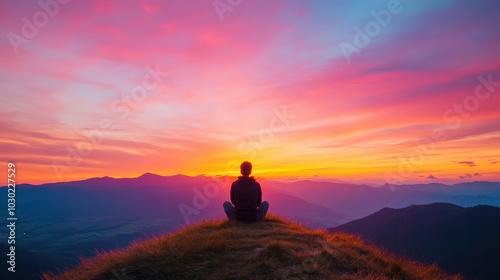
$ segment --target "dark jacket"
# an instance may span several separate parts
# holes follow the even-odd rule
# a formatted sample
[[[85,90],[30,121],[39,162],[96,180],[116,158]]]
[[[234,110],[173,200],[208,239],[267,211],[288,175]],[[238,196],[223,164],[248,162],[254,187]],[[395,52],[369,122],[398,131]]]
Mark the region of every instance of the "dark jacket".
[[[261,206],[262,198],[262,193],[260,184],[252,177],[248,177],[240,176],[237,181],[233,182],[231,188],[230,194],[231,198],[231,202],[235,208],[236,218],[241,221],[246,222],[254,222],[257,217],[257,207]]]

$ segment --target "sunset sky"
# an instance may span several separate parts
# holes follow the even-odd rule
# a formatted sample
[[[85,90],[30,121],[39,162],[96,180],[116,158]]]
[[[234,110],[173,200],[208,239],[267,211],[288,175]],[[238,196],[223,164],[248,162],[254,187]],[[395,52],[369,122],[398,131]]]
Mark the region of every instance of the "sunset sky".
[[[390,177],[397,183],[431,182],[500,181],[500,2],[495,0],[341,1],[268,0],[138,1],[59,1],[41,0],[50,4],[44,9],[35,1],[0,1],[0,72],[2,100],[0,104],[0,157],[2,162],[16,161],[19,183],[37,183],[75,180],[101,176],[135,177],[147,172],[164,175],[237,174],[239,162],[248,160],[254,163],[254,175],[259,177],[326,178],[382,184]]]

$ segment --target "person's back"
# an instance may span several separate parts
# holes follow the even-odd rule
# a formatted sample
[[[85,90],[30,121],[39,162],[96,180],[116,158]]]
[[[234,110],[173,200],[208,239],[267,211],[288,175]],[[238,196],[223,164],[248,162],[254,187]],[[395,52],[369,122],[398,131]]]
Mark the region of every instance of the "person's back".
[[[262,202],[262,192],[260,184],[252,177],[248,176],[251,174],[252,166],[250,162],[243,162],[240,167],[242,176],[239,177],[237,181],[233,182],[230,192],[231,202],[226,201],[223,205],[225,212],[230,220],[236,219],[245,222],[254,222],[263,220],[267,212],[269,205],[267,201]]]
[[[252,177],[240,176],[237,181],[233,182],[230,193],[231,197],[231,202],[234,206],[235,210],[236,218],[241,221],[248,222],[255,221],[257,218],[257,207],[261,205],[262,199],[262,194],[260,184]]]

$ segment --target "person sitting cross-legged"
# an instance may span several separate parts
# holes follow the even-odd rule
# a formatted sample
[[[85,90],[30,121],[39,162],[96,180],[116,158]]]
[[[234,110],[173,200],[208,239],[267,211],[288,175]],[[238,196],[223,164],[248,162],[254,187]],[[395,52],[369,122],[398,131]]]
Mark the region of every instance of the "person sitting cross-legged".
[[[260,184],[256,181],[254,177],[250,177],[252,170],[252,164],[246,160],[240,165],[241,176],[236,181],[232,183],[230,194],[231,202],[227,201],[223,202],[223,207],[227,216],[228,216],[229,220],[237,220],[248,223],[262,221],[267,213],[270,204],[266,201],[262,201],[262,192]]]

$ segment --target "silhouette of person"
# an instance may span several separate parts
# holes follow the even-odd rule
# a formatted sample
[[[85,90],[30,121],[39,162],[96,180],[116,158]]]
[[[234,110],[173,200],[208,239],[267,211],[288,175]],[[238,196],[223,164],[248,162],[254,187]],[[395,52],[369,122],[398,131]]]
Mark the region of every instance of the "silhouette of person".
[[[223,202],[223,207],[227,216],[228,216],[229,220],[237,220],[248,223],[262,221],[267,213],[270,204],[266,201],[262,201],[262,192],[260,184],[253,177],[249,177],[252,171],[252,164],[246,160],[240,166],[241,176],[234,182],[232,184],[230,192],[231,202],[227,201]]]

